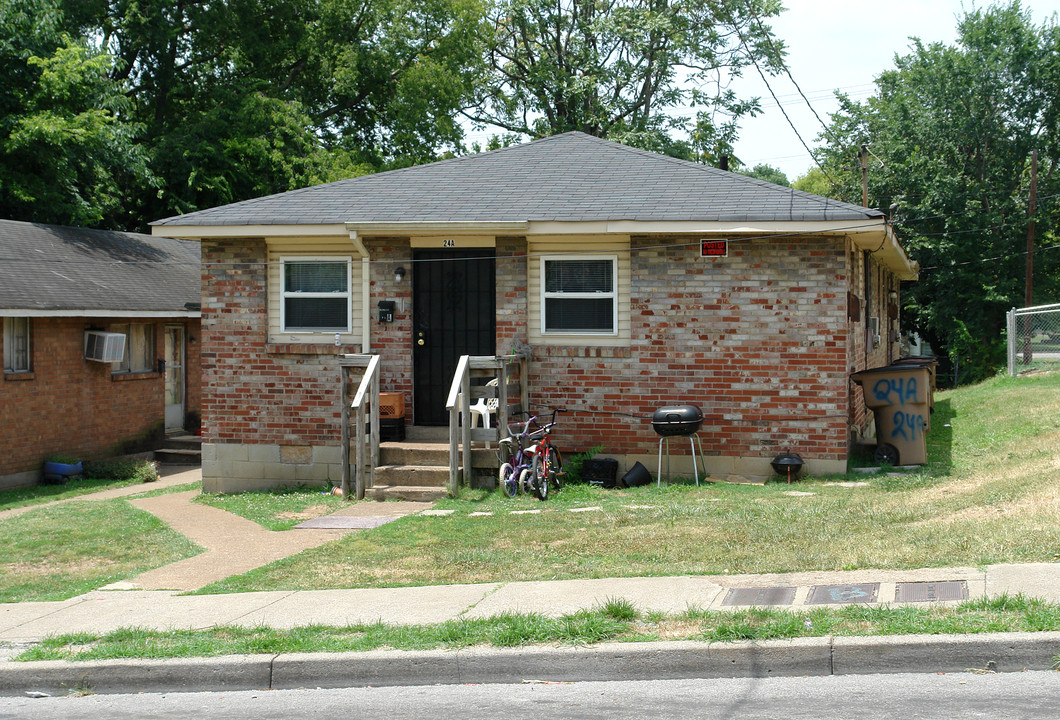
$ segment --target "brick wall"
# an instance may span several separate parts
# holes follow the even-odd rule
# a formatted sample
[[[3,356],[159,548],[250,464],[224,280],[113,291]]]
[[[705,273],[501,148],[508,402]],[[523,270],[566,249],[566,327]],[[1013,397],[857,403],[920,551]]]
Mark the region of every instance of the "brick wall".
[[[891,318],[888,309],[892,302],[889,297],[889,290],[898,290],[898,284],[890,273],[873,259],[871,253],[849,246],[846,255],[846,274],[850,281],[850,291],[858,300],[860,311],[857,319],[849,318],[847,326],[848,363],[849,373],[887,365],[899,356],[899,344],[892,341],[900,329],[897,317]],[[857,438],[862,435],[872,420],[872,413],[866,410],[861,387],[851,381],[848,388],[849,398],[849,423],[852,434]],[[869,333],[869,317],[879,317],[880,344],[875,344]]]
[[[113,323],[128,322],[117,318],[35,318],[31,319],[31,373],[4,375],[0,387],[0,482],[7,484],[24,484],[20,481],[3,479],[28,474],[25,481],[32,481],[46,455],[62,452],[92,459],[108,455],[126,443],[141,439],[153,430],[160,432],[164,419],[164,376],[156,372],[121,375],[111,373],[111,365],[83,359],[83,339],[86,328],[104,329]],[[198,410],[197,367],[198,351],[189,345],[188,410]],[[155,321],[155,357],[162,357],[163,328],[167,321]],[[198,335],[198,322],[182,320],[190,333]]]
[[[532,401],[541,405],[568,405],[578,412],[564,421],[560,444],[581,449],[598,445],[613,453],[654,454],[659,439],[648,422],[653,411],[662,405],[690,403],[700,406],[706,417],[701,435],[707,455],[770,457],[789,448],[808,459],[842,460],[847,452],[846,308],[844,249],[841,241],[825,238],[731,241],[728,258],[700,259],[697,238],[634,237],[632,241],[632,348],[535,348],[532,366]],[[674,442],[676,454],[689,452]]]
[[[341,352],[354,352],[360,349],[328,345],[269,345],[268,336],[265,279],[266,246],[262,239],[203,241],[202,380],[203,442],[271,443],[285,445],[325,444],[337,437],[340,413],[336,388],[339,377],[334,357]]]
[[[371,268],[370,315],[370,351],[381,356],[381,366],[383,370],[380,389],[384,392],[404,392],[406,405],[406,424],[412,424],[414,420],[412,398],[412,277],[415,270],[411,263],[411,251],[408,238],[387,238],[367,241],[366,246],[372,259]],[[378,301],[395,301],[394,323],[382,323],[378,322]],[[402,281],[396,281],[394,272],[397,267],[403,267],[407,272]]]
[[[864,417],[852,409],[849,372],[886,355],[885,345],[866,353],[864,321],[851,322],[847,310],[848,281],[861,294],[864,256],[839,238],[815,237],[730,241],[728,258],[699,258],[699,237],[632,237],[631,347],[536,346],[531,353],[531,402],[537,409],[561,404],[575,411],[562,420],[557,443],[572,451],[602,446],[606,453],[654,457],[659,438],[650,427],[651,412],[665,404],[694,403],[704,409],[703,443],[707,456],[767,460],[785,449],[839,467],[846,458],[851,418]],[[359,346],[268,345],[264,239],[204,241],[202,357],[204,441],[219,446],[269,446],[276,449],[336,447],[340,436],[336,354],[361,351]],[[396,282],[393,268],[412,259],[408,239],[386,238],[367,242],[372,259],[370,278],[370,351],[382,355],[382,391],[406,393],[408,422],[412,424],[412,305],[410,276]],[[497,238],[497,347],[500,354],[519,348],[527,341],[527,279],[525,238]],[[381,300],[397,301],[394,323],[378,323],[376,305]],[[246,479],[262,478],[287,461],[269,467],[246,466]],[[885,299],[885,275],[876,271],[869,290]],[[689,453],[676,442],[674,455]]]

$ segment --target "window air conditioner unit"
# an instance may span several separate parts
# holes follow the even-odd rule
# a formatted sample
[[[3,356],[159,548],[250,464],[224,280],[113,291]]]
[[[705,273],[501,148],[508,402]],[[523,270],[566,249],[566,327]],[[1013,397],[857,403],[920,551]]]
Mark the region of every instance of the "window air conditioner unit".
[[[126,336],[121,333],[98,331],[85,331],[84,357],[89,360],[106,363],[119,362],[123,359]]]

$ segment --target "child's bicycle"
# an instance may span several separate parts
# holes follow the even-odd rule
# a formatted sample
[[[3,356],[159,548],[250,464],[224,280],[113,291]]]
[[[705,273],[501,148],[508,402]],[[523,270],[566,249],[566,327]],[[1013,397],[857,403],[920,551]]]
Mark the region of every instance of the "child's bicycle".
[[[498,478],[502,491],[509,497],[513,497],[520,491],[533,494],[541,500],[547,499],[550,483],[559,487],[561,475],[561,460],[558,450],[551,444],[550,431],[555,425],[555,415],[563,409],[555,408],[552,414],[552,421],[542,426],[537,426],[537,416],[531,416],[524,422],[509,423],[510,436],[500,441],[498,452],[501,462]]]
[[[551,442],[551,431],[557,425],[556,417],[559,412],[566,412],[565,408],[552,408],[552,418],[549,422],[539,426],[534,435],[540,437],[536,445],[531,470],[532,484],[538,497],[542,500],[547,499],[550,485],[554,485],[556,489],[562,488],[562,460],[558,450]]]
[[[513,497],[520,491],[531,492],[531,473],[536,446],[529,441],[532,432],[530,428],[535,418],[531,417],[524,422],[509,422],[510,436],[499,441],[498,452],[501,462],[498,477],[499,484],[507,497]]]

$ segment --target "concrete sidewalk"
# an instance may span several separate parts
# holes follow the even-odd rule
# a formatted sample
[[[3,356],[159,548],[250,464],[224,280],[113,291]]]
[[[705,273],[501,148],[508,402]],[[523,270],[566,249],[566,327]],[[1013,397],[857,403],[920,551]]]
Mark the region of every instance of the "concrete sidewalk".
[[[86,689],[98,693],[223,691],[316,687],[589,681],[594,680],[789,676],[910,672],[996,672],[1049,669],[1060,652],[1060,632],[876,637],[821,637],[761,642],[706,643],[693,641],[609,644],[592,647],[477,648],[454,650],[260,655],[163,660],[11,662],[7,658],[46,635],[77,632],[102,633],[123,627],[204,629],[223,625],[286,628],[318,623],[333,626],[380,621],[393,624],[432,623],[524,611],[557,615],[595,606],[615,598],[627,598],[640,609],[676,612],[689,608],[738,609],[726,603],[736,589],[796,587],[794,609],[806,609],[816,587],[854,587],[878,584],[877,597],[904,583],[965,582],[971,597],[1024,592],[1060,601],[1060,566],[1049,564],[990,566],[985,572],[964,568],[759,576],[631,578],[397,588],[181,596],[169,591],[94,592],[62,602],[0,605],[0,639],[8,648],[0,662],[0,696],[30,693],[63,694]]]
[[[872,570],[756,575],[591,579],[374,589],[263,592],[187,597],[174,589],[195,588],[340,536],[351,529],[272,532],[225,512],[190,502],[191,492],[130,500],[207,548],[207,553],[65,601],[0,604],[0,695],[29,691],[58,692],[90,677],[94,691],[183,690],[469,682],[516,682],[533,676],[555,680],[873,672],[930,670],[1047,668],[1060,650],[1060,633],[892,638],[814,638],[772,643],[644,643],[593,649],[549,648],[294,656],[265,656],[163,661],[13,663],[6,660],[46,636],[78,632],[101,634],[129,626],[156,630],[201,629],[226,626],[289,628],[314,624],[333,626],[380,622],[396,625],[433,624],[460,618],[483,618],[519,611],[557,616],[602,605],[612,599],[626,599],[640,610],[675,614],[689,609],[736,610],[756,605],[796,610],[857,604],[898,604],[955,603],[967,598],[1023,593],[1060,603],[1060,564],[1041,563],[907,570]],[[375,521],[429,509],[429,504],[365,503],[339,511]],[[165,478],[170,485],[193,481],[197,470]],[[107,492],[118,497],[144,491],[143,485]],[[79,499],[102,499],[99,493]]]
[[[742,602],[732,602],[744,590],[794,589],[790,600],[773,606],[797,610],[853,604],[923,604],[927,602],[895,603],[896,594],[902,584],[929,585],[958,582],[967,588],[967,598],[1022,593],[1060,603],[1060,565],[1052,564],[992,565],[984,571],[968,568],[943,568],[903,571],[877,570],[757,575],[592,579],[368,589],[257,592],[214,595],[182,595],[172,591],[95,591],[65,601],[0,604],[0,642],[24,646],[50,635],[78,632],[101,634],[128,626],[155,630],[202,629],[223,626],[290,628],[314,624],[337,626],[379,622],[396,625],[434,624],[461,618],[484,618],[509,613],[540,613],[554,617],[603,605],[610,599],[624,598],[640,610],[676,614],[691,608],[714,610],[739,610],[753,605],[764,606],[761,594]],[[821,597],[819,588],[841,588],[838,598]]]

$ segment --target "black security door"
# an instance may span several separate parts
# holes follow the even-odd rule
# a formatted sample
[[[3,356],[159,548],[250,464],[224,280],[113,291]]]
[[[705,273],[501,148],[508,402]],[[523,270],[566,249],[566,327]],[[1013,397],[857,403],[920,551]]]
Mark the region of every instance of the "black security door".
[[[459,358],[463,355],[495,355],[495,264],[491,250],[415,251],[413,274],[413,322],[414,420],[417,425],[443,425],[449,422],[445,404]]]

